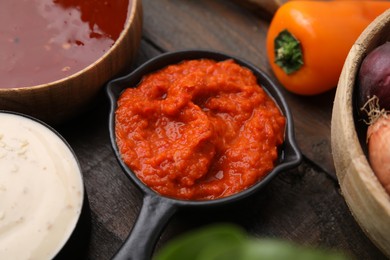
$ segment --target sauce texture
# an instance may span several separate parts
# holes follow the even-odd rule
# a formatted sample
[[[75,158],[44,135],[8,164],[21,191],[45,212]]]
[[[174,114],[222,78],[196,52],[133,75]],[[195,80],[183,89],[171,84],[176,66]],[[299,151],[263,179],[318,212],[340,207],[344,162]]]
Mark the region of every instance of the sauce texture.
[[[13,88],[33,86],[47,83],[67,77],[83,69],[97,60],[107,52],[119,36],[124,27],[128,14],[129,0],[5,0],[1,0],[0,7],[0,88]]]
[[[62,247],[70,236],[78,220],[82,207],[84,190],[79,166],[68,146],[55,134],[47,128],[33,120],[12,114],[0,113],[0,255],[0,259],[24,260],[29,259],[52,259]]]
[[[260,180],[273,169],[278,156],[278,146],[284,142],[285,118],[274,102],[258,84],[255,76],[250,70],[238,65],[232,60],[217,62],[212,59],[184,61],[145,76],[137,87],[131,86],[122,93],[118,101],[115,126],[117,144],[123,160],[135,173],[139,179],[152,189],[165,196],[186,200],[210,200],[228,196],[246,189]]]

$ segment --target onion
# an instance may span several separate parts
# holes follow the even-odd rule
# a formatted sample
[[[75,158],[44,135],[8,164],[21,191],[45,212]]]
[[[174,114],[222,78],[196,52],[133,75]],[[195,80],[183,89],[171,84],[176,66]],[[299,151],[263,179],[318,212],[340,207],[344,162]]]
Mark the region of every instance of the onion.
[[[363,60],[359,69],[358,80],[358,104],[361,110],[365,112],[368,119],[367,139],[368,149],[368,158],[371,166],[379,181],[390,196],[390,116],[388,111],[390,111],[390,42],[386,42],[380,45],[370,52]]]
[[[379,98],[379,103],[380,107],[386,110],[390,110],[390,42],[385,42],[385,43],[377,47],[368,54],[363,60],[359,70],[358,78],[359,90],[359,107],[362,107],[369,99],[375,95]]]
[[[365,111],[367,113],[369,120],[367,123],[369,124],[367,131],[368,155],[370,164],[379,181],[383,186],[388,194],[390,195],[390,117],[385,109],[380,109],[379,102],[379,97],[374,96],[368,100],[361,110]]]

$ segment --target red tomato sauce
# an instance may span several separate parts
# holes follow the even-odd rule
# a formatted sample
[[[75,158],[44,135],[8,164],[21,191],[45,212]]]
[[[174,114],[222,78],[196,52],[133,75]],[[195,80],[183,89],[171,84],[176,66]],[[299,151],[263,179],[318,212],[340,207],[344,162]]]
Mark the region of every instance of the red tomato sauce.
[[[0,7],[0,88],[10,88],[25,87],[48,83],[71,75],[83,69],[94,62],[110,49],[122,31],[128,16],[130,5],[128,0],[1,0]]]
[[[188,200],[209,200],[228,196],[246,189],[260,180],[274,168],[278,155],[278,147],[284,140],[285,118],[274,102],[258,84],[256,78],[252,72],[230,60],[219,62],[204,59],[187,61],[167,67],[144,77],[138,87],[126,89],[119,98],[115,121],[116,141],[123,160],[135,173],[139,179],[152,189],[165,196]]]

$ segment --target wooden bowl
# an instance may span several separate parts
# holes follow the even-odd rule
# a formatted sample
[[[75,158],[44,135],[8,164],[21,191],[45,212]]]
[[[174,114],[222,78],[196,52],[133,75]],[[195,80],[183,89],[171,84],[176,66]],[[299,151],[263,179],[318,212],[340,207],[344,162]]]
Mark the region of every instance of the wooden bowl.
[[[0,88],[0,109],[20,112],[37,118],[48,123],[58,124],[66,120],[85,110],[90,105],[106,82],[129,66],[135,57],[139,46],[142,32],[142,0],[130,0],[129,15],[124,29],[114,44],[105,54],[92,64],[80,71],[63,79],[46,84],[28,87],[18,88]]]
[[[370,24],[359,37],[351,49],[345,62],[338,84],[333,109],[331,131],[331,138],[333,157],[337,175],[342,193],[354,217],[362,229],[377,247],[386,255],[390,258],[390,197],[378,180],[371,168],[367,158],[365,135],[366,126],[357,117],[357,107],[355,103],[357,95],[357,76],[360,65],[364,57],[376,47],[390,40],[390,10],[387,10]]]

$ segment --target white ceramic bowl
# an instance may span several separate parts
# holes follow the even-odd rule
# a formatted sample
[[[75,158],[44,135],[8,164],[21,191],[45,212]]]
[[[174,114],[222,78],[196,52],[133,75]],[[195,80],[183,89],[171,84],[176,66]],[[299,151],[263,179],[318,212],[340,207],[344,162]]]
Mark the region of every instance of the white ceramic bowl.
[[[62,137],[47,125],[33,118],[12,112],[0,111],[0,169],[0,259],[51,259],[62,251],[75,231],[83,211],[88,210],[81,169],[74,153],[70,147]]]

